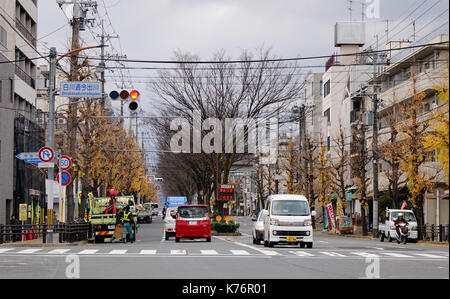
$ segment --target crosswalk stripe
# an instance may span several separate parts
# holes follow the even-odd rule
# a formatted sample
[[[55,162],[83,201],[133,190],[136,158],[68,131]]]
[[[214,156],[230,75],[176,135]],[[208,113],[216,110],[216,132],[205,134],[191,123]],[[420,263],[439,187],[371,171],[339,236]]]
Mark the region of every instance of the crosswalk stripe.
[[[267,250],[261,250],[261,251],[263,254],[272,256],[277,255],[281,255],[281,254],[275,251]]]
[[[334,257],[347,257],[344,255],[339,253],[333,252],[319,252],[325,255],[331,256]]]
[[[71,250],[69,249],[55,249],[48,252],[50,254],[63,254]]]
[[[229,250],[231,251],[233,255],[250,255],[250,253],[245,250]]]
[[[358,255],[360,256],[372,258],[376,257],[380,257],[378,255],[370,253],[364,252],[352,252],[352,254]]]
[[[17,253],[24,254],[29,254],[34,253],[43,249],[24,249],[26,250],[22,250]]]
[[[0,249],[0,253],[2,253],[12,250],[11,248],[5,248],[7,249],[4,248],[2,249]]]
[[[448,257],[441,256],[430,254],[416,254],[416,255],[425,257],[434,258],[444,258],[444,259]]]
[[[142,250],[141,249],[140,254],[148,255],[146,254],[152,255],[156,254],[156,250]]]
[[[97,250],[92,250],[86,249],[88,250],[83,250],[77,254],[94,254],[99,251]]]
[[[186,250],[171,250],[170,253],[172,255],[186,255]]]
[[[307,252],[301,251],[288,251],[291,253],[298,256],[303,257],[310,257],[315,255],[312,254]]]
[[[201,254],[206,255],[218,255],[218,252],[215,250],[200,250],[201,252]]]
[[[391,256],[394,257],[406,258],[410,258],[413,256],[405,255],[406,254],[392,253],[384,252],[380,254]]]
[[[112,251],[108,253],[110,254],[124,254],[128,251],[126,250],[112,250]]]

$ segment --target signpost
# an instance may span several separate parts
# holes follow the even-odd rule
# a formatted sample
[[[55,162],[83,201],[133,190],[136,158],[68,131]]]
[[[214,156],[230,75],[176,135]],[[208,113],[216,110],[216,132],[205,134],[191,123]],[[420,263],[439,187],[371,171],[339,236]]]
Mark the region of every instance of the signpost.
[[[81,82],[71,81],[69,82],[65,81],[61,82],[60,89],[60,97],[79,98],[102,98],[102,86],[101,82]]]
[[[52,148],[45,146],[39,150],[38,155],[39,159],[43,162],[51,162],[53,159],[55,155],[54,156],[54,152]]]

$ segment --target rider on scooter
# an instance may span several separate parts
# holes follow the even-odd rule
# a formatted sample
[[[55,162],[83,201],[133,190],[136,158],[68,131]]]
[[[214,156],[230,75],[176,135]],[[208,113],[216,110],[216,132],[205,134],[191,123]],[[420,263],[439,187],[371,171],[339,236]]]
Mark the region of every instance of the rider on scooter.
[[[394,226],[395,224],[397,236],[400,236],[400,228],[399,224],[401,223],[405,223],[405,225],[408,225],[408,221],[407,220],[403,218],[403,213],[399,213],[398,216],[398,217],[394,222]]]

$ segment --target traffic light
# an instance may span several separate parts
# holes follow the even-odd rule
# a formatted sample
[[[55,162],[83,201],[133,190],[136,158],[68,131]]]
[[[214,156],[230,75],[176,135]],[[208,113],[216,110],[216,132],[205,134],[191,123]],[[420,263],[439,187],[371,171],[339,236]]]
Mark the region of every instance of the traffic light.
[[[114,90],[109,93],[110,98],[113,100],[117,100],[120,98],[121,100],[125,100],[130,99],[131,101],[129,104],[129,109],[132,111],[136,111],[139,107],[139,105],[137,101],[140,95],[140,94],[137,90],[133,90],[130,92],[126,91],[128,90],[123,90],[119,92],[115,90]]]

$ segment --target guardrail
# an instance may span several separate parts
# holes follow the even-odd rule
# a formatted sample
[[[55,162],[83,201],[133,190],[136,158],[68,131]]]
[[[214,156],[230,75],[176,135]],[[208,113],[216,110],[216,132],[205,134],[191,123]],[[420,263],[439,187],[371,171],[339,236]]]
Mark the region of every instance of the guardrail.
[[[432,241],[437,241],[442,242],[449,241],[449,225],[433,225],[426,224],[422,226],[418,226],[418,235],[424,237],[421,239],[425,240]]]
[[[14,242],[42,238],[42,242],[44,245],[47,241],[47,233],[52,232],[55,234],[59,234],[59,243],[68,242],[74,242],[91,239],[93,235],[91,222],[80,222],[78,223],[59,223],[54,225],[44,224],[40,224],[34,225],[30,224],[18,225],[4,225],[0,224],[0,244],[2,244],[6,241],[10,241]]]

